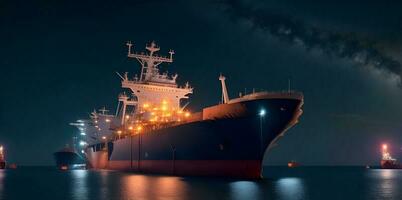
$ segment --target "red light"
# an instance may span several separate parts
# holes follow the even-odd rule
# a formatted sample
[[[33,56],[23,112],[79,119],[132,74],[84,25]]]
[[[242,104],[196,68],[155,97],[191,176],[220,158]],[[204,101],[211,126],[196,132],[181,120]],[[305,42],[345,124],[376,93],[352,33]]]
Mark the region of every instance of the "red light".
[[[383,150],[387,150],[387,148],[388,148],[386,144],[382,144],[384,145],[382,146]]]

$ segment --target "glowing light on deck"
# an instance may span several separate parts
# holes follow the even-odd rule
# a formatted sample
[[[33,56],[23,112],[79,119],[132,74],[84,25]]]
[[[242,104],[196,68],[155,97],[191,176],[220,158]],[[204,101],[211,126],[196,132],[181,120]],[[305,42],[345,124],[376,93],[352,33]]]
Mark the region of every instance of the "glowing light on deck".
[[[102,136],[102,139],[105,140],[106,140],[106,136]]]
[[[128,119],[131,117],[128,115],[126,115],[125,118]]]
[[[166,126],[162,124],[171,125],[175,125],[175,123],[180,123],[190,118],[191,114],[189,111],[178,108],[171,105],[169,101],[163,100],[158,103],[152,103],[146,102],[141,105],[141,110],[136,113],[131,115],[129,120],[128,115],[124,115],[127,121],[127,125],[120,130],[116,130],[115,134],[119,137],[126,134],[138,134],[141,132],[145,132],[149,130],[155,130]]]
[[[83,146],[87,144],[85,141],[80,141],[79,144],[81,146]]]
[[[387,150],[388,147],[387,144],[383,144],[382,147],[383,150]]]
[[[111,120],[110,119],[106,119],[105,122],[110,122]]]
[[[87,134],[84,132],[79,133],[83,136],[85,136]]]

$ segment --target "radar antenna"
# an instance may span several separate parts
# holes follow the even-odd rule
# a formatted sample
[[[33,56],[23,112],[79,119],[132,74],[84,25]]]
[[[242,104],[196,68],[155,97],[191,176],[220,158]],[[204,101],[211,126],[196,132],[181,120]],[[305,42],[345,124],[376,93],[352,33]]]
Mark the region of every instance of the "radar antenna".
[[[161,49],[156,45],[155,41],[150,43],[152,44],[146,46],[146,48],[149,52],[149,54],[144,54],[132,53],[131,49],[132,49],[133,45],[129,40],[126,44],[128,47],[128,57],[131,58],[136,58],[139,63],[142,65],[141,74],[139,78],[139,81],[148,81],[153,77],[159,75],[159,69],[157,68],[160,64],[165,62],[168,63],[172,63],[173,61],[173,57],[174,51],[172,50],[169,51],[170,56],[168,57],[159,56],[155,55],[153,55]]]

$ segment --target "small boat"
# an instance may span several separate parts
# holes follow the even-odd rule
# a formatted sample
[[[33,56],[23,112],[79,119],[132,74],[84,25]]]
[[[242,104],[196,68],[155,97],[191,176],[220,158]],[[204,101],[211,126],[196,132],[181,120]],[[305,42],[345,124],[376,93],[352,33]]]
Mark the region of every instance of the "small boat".
[[[301,165],[297,162],[292,160],[293,161],[288,162],[288,164],[287,164],[289,168],[294,168],[299,166]]]
[[[391,156],[388,150],[388,145],[384,144],[382,147],[382,153],[381,168],[384,169],[402,169],[402,165],[398,164],[397,160]]]
[[[57,168],[61,170],[81,169],[85,169],[86,167],[85,159],[72,148],[66,147],[54,153],[54,156],[56,163]]]
[[[8,168],[11,169],[17,169],[17,167],[16,163],[12,163],[8,165]]]

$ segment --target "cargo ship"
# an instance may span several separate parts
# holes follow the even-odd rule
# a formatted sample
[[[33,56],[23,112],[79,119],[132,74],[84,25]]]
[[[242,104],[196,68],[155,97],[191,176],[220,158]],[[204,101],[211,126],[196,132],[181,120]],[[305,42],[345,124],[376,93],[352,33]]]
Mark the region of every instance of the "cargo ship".
[[[397,160],[391,156],[388,150],[388,145],[386,144],[385,143],[382,147],[382,159],[380,164],[382,169],[402,169],[402,165],[400,164],[398,164]]]
[[[189,95],[193,94],[193,89],[188,82],[181,86],[176,82],[178,76],[160,72],[160,64],[173,62],[173,50],[169,51],[169,56],[160,56],[155,54],[161,49],[153,42],[146,46],[147,53],[132,53],[133,44],[128,41],[128,57],[137,60],[141,67],[140,74],[130,79],[127,72],[122,75],[117,73],[121,79],[122,88],[129,91],[119,95],[116,112],[113,116],[105,112],[94,111],[91,115],[90,119],[80,120],[72,124],[80,130],[86,158],[89,166],[95,169],[110,169],[149,173],[167,174],[182,176],[219,176],[245,178],[262,178],[262,162],[264,155],[286,131],[297,123],[302,112],[303,94],[289,89],[281,92],[270,92],[264,91],[247,94],[241,94],[236,98],[230,99],[228,93],[224,75],[218,76],[222,90],[222,97],[219,104],[203,108],[197,112],[190,112],[187,108]]]
[[[0,146],[0,169],[5,169],[6,167],[6,162],[4,154],[4,150],[3,146]]]

